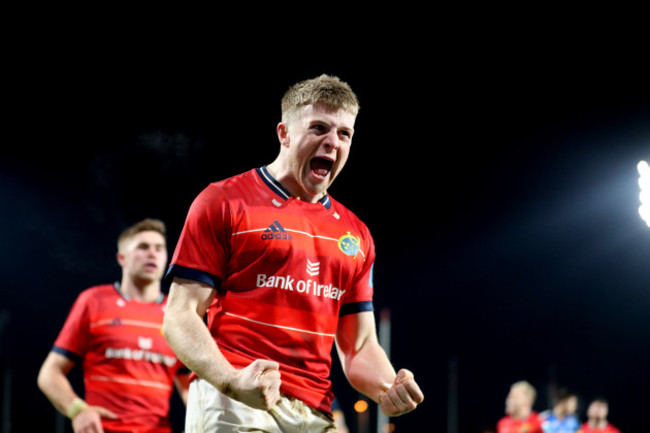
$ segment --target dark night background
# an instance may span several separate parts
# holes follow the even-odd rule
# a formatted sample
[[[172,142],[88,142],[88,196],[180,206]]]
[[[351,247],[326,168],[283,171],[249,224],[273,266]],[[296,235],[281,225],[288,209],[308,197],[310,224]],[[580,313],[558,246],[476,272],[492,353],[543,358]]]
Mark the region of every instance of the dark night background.
[[[449,365],[456,360],[459,432],[478,433],[493,429],[503,413],[505,396],[512,382],[525,378],[538,388],[537,411],[548,409],[550,386],[568,387],[579,393],[581,420],[590,398],[601,394],[610,400],[610,421],[627,433],[646,429],[649,387],[650,229],[638,216],[637,162],[650,159],[650,90],[644,50],[608,37],[545,38],[545,27],[529,41],[519,32],[490,33],[488,28],[468,36],[461,27],[447,33],[400,33],[397,39],[364,37],[344,50],[329,42],[300,50],[290,42],[273,47],[236,42],[241,33],[211,44],[207,32],[199,46],[149,34],[126,43],[106,37],[95,41],[73,33],[57,39],[45,34],[12,53],[16,60],[7,65],[5,133],[0,161],[2,295],[0,307],[3,405],[10,410],[11,432],[54,432],[55,411],[36,386],[36,375],[78,293],[88,286],[120,279],[115,256],[117,234],[123,227],[149,215],[167,221],[171,255],[192,198],[208,183],[273,161],[279,148],[275,132],[283,92],[296,81],[327,73],[339,76],[356,90],[361,106],[349,162],[329,192],[367,223],[378,245],[375,272],[376,312],[389,307],[392,318],[391,356],[396,367],[413,370],[427,400],[413,413],[393,419],[397,433],[447,430]],[[334,390],[345,406],[349,424],[357,431],[352,405],[357,398],[335,363]],[[175,424],[183,416],[175,399]]]

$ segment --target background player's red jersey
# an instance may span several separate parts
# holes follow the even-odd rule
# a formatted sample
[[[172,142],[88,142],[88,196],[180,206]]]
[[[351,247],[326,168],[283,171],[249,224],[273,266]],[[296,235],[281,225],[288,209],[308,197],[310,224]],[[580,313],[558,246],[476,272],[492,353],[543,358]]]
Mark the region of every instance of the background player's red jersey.
[[[374,243],[366,226],[351,212],[327,195],[319,203],[310,203],[293,198],[263,167],[211,184],[202,191],[192,204],[168,271],[168,277],[177,276],[203,282],[217,288],[215,301],[208,311],[208,325],[219,348],[229,362],[240,369],[259,358],[275,360],[280,364],[283,393],[297,398],[320,411],[330,412],[332,396],[330,389],[331,352],[340,314],[372,310],[372,265],[374,261]]]
[[[541,426],[542,421],[541,420],[536,412],[532,412],[526,419],[516,419],[509,416],[504,417],[497,423],[497,433],[543,433],[543,430]]]
[[[119,420],[102,419],[105,430],[117,431],[163,433],[171,431],[168,415],[174,377],[183,366],[168,345],[161,332],[166,298],[162,293],[157,302],[145,303],[123,297],[114,285],[100,285],[83,291],[76,300],[56,341],[53,350],[64,355],[77,363],[82,362],[86,402],[90,405],[102,406],[111,410],[119,416]]]
[[[586,421],[576,433],[621,433],[619,429],[615,427],[611,424],[607,424],[604,428],[600,429],[591,428],[587,422]]]

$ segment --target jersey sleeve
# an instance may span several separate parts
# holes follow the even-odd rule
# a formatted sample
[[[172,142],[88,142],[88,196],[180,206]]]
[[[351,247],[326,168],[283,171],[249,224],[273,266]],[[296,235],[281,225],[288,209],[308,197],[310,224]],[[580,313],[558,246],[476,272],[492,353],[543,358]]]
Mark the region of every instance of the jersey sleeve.
[[[82,292],[78,297],[73,305],[61,330],[57,338],[54,343],[52,350],[65,356],[76,363],[80,361],[87,351],[87,343],[89,340],[89,307],[88,303],[90,298],[86,292]]]
[[[195,199],[190,207],[186,220],[177,244],[165,279],[169,282],[175,276],[202,282],[217,289],[225,275],[225,269],[227,261],[227,239],[230,223],[229,209],[225,194],[217,184],[211,184],[202,191]]]

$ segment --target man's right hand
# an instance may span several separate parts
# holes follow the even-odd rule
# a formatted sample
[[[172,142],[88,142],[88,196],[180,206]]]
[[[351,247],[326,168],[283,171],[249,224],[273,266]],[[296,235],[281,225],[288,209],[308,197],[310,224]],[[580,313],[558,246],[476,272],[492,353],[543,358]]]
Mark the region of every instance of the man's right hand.
[[[104,433],[101,423],[101,418],[114,419],[118,419],[117,415],[111,411],[103,407],[97,406],[87,406],[78,413],[72,420],[72,425],[74,433]]]
[[[280,377],[279,364],[273,361],[258,359],[253,362],[243,369],[239,370],[224,392],[228,396],[246,404],[256,409],[269,410],[276,404],[280,397],[280,389],[281,381]]]

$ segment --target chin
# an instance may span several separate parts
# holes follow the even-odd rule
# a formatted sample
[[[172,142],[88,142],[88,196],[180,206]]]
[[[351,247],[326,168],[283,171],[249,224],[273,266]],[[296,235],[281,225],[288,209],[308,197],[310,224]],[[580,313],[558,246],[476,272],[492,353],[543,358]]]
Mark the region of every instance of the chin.
[[[140,275],[140,279],[146,283],[150,283],[161,280],[162,278],[162,274],[158,272],[154,274],[149,273],[142,275]]]

